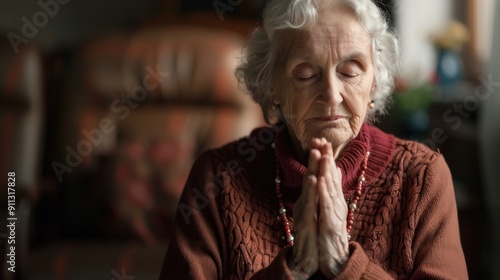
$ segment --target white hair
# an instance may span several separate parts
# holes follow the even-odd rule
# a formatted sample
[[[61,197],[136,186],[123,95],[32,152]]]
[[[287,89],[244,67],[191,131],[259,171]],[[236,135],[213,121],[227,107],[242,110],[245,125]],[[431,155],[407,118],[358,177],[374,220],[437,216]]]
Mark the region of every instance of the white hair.
[[[274,68],[278,59],[278,50],[281,37],[278,31],[286,29],[304,29],[314,24],[318,16],[318,7],[325,4],[326,0],[270,0],[264,9],[262,26],[255,29],[247,43],[243,60],[236,70],[236,74],[239,81],[244,84],[252,97],[261,107],[266,121],[270,122],[268,114],[270,105],[269,95],[272,84]],[[376,87],[371,97],[375,104],[375,110],[369,110],[367,120],[374,120],[376,114],[384,114],[394,87],[394,77],[399,68],[399,49],[397,39],[394,33],[390,30],[386,19],[377,6],[370,0],[333,0],[329,3],[342,4],[351,9],[361,24],[372,38],[373,46],[373,62]]]

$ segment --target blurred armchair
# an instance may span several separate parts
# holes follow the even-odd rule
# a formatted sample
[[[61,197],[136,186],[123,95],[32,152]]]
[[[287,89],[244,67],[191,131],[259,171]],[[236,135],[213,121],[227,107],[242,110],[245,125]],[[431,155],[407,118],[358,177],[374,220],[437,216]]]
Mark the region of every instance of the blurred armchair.
[[[61,169],[56,174],[65,193],[63,206],[60,210],[66,218],[65,231],[76,234],[83,246],[74,243],[53,249],[48,253],[37,252],[39,262],[31,273],[41,275],[40,270],[63,279],[85,275],[92,278],[111,277],[110,270],[125,268],[128,275],[156,279],[168,241],[177,202],[194,159],[206,149],[219,146],[248,134],[253,128],[264,124],[260,108],[246,95],[237,83],[234,72],[244,39],[236,33],[198,26],[148,27],[127,34],[122,34],[99,38],[89,42],[78,51],[66,94],[71,102],[65,102],[65,119],[59,133],[64,136],[65,142],[60,142],[55,149],[66,150],[56,161],[71,169],[71,173]],[[83,241],[82,232],[88,232],[90,227],[94,229],[94,236]],[[99,240],[115,244],[119,239],[123,244],[112,247],[100,244]],[[102,247],[95,253],[90,257],[88,248]],[[85,269],[70,264],[87,262]],[[58,271],[47,272],[47,267]],[[139,257],[146,255],[148,259]]]
[[[111,120],[115,127],[108,132],[102,131],[102,140],[85,160],[89,166],[96,156],[104,155],[107,159],[105,173],[98,179],[109,192],[113,214],[124,223],[115,227],[124,230],[128,227],[147,244],[152,245],[167,239],[177,202],[194,159],[206,149],[222,145],[249,133],[251,129],[263,123],[260,110],[240,89],[234,76],[234,72],[241,47],[242,39],[234,33],[196,27],[174,27],[139,31],[131,36],[107,38],[91,43],[84,48],[82,54],[83,75],[85,95],[89,95],[89,102],[82,114],[80,125],[83,136],[92,134],[103,120]]]

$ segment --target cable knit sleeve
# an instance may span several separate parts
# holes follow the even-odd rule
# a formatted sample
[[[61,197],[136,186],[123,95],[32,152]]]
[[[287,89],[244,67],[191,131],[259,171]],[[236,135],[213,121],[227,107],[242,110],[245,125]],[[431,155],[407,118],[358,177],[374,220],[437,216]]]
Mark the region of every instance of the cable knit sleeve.
[[[421,186],[417,186],[409,191],[417,202],[411,212],[408,225],[405,246],[410,248],[411,256],[406,256],[412,260],[407,264],[411,271],[410,279],[468,279],[465,261],[460,241],[458,223],[457,210],[451,174],[443,156],[439,155],[436,159],[420,172],[411,175],[416,177],[416,181],[422,182]],[[350,258],[343,271],[335,279],[394,279],[382,267],[370,261],[360,244],[356,242],[350,242]],[[400,258],[406,258],[402,254]]]
[[[350,257],[348,262],[345,266],[342,272],[335,278],[336,280],[351,279],[393,279],[385,270],[376,264],[372,263],[367,256],[364,251],[360,244],[356,242],[350,242],[349,247],[350,253]]]
[[[210,177],[210,173],[213,172],[213,167],[212,158],[209,151],[196,160],[189,176],[178,206],[173,239],[171,241],[164,262],[160,276],[160,279],[221,279],[223,275],[223,259],[226,245],[220,236],[224,236],[224,232],[222,224],[216,196],[205,193],[205,186],[214,181]]]
[[[457,209],[453,185],[450,171],[442,155],[439,155],[434,162],[429,165],[425,173],[424,180],[424,184],[420,193],[416,210],[409,225],[414,227],[414,233],[412,247],[412,257],[414,261],[412,278],[417,279],[468,279],[466,265],[461,245],[459,233]]]
[[[269,266],[259,271],[251,277],[251,280],[279,279],[288,280],[293,280],[294,278],[292,275],[287,263],[288,257],[291,253],[291,247],[282,250],[276,258],[272,262]]]

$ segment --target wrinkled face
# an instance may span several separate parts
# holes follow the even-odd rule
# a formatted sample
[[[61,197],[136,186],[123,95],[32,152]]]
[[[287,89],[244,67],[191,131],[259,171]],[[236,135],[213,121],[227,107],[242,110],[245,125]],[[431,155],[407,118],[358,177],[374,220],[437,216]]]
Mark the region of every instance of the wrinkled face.
[[[309,150],[311,139],[317,137],[324,137],[331,142],[336,153],[346,145],[349,141],[357,136],[364,120],[370,101],[370,95],[374,88],[374,71],[372,61],[372,41],[369,35],[358,21],[352,11],[345,7],[336,6],[319,9],[318,21],[306,30],[285,30],[280,34],[283,38],[280,48],[280,52],[274,77],[271,95],[271,102],[278,103],[282,114],[286,121],[289,132],[296,148],[300,149],[304,152]]]

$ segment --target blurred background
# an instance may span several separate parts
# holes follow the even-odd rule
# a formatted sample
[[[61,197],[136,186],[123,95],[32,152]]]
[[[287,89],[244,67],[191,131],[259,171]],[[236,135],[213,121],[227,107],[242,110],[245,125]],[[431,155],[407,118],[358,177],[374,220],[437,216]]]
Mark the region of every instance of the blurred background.
[[[7,181],[8,172],[15,172],[16,273],[8,272],[10,247],[7,242],[11,231],[3,225],[0,229],[0,279],[135,279],[157,279],[170,236],[177,201],[193,161],[202,152],[248,134],[253,128],[264,124],[260,110],[249,98],[235,80],[234,72],[242,46],[253,28],[257,26],[265,0],[217,0],[213,1],[159,0],[38,0],[1,0],[0,5],[0,174],[2,183]],[[386,0],[377,2],[399,35],[403,66],[398,77],[390,114],[381,118],[376,125],[400,137],[421,141],[444,154],[453,175],[460,222],[460,232],[471,279],[500,279],[499,216],[500,149],[498,145],[500,138],[500,54],[494,50],[500,48],[500,7],[495,0]],[[0,219],[7,224],[7,182],[0,193]]]

